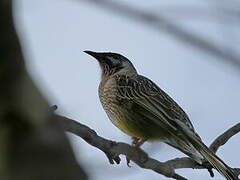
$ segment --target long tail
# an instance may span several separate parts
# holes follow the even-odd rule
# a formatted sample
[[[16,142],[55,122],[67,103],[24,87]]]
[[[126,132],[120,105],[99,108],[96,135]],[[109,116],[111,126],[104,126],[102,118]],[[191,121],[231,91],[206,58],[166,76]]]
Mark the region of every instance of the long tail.
[[[177,123],[182,131],[185,135],[188,140],[193,146],[204,158],[205,159],[221,174],[228,180],[239,180],[239,178],[237,176],[229,166],[227,165],[218,157],[197,137],[194,133],[187,128],[186,127],[182,122],[177,122]]]
[[[237,176],[234,173],[231,168],[227,165],[218,157],[207,147],[202,143],[201,147],[197,148],[196,148],[209,163],[221,174],[228,180],[239,180]]]

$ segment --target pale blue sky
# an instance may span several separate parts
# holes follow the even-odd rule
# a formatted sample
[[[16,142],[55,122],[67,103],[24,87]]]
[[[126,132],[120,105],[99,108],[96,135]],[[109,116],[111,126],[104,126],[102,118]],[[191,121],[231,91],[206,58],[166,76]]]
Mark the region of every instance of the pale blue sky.
[[[98,99],[97,90],[100,77],[100,70],[96,61],[82,52],[85,50],[102,51],[109,51],[121,53],[132,61],[140,73],[149,77],[178,102],[188,114],[196,130],[207,145],[218,135],[231,126],[239,122],[240,93],[240,71],[220,61],[215,57],[201,52],[176,40],[166,33],[154,30],[142,24],[117,15],[107,11],[85,1],[70,0],[18,0],[16,8],[16,21],[24,48],[29,70],[39,87],[51,103],[59,105],[59,112],[71,118],[78,120],[96,130],[98,134],[106,138],[118,141],[130,142],[130,139],[111,124],[102,108]],[[202,18],[199,12],[190,17],[186,11],[174,11],[179,8],[190,7],[200,8],[216,17],[216,9],[209,9],[214,6],[214,2],[191,0],[185,0],[180,2],[176,0],[166,1],[145,1],[134,0],[130,2],[126,0],[119,0],[118,2],[128,3],[132,6],[156,13],[162,12],[173,21],[185,26],[189,30],[201,34],[213,41],[233,47],[239,50],[240,39],[239,34],[239,26],[229,22],[221,21],[221,17],[212,19]],[[77,157],[85,166],[93,180],[102,180],[115,179],[119,180],[136,179],[168,179],[149,170],[141,169],[134,164],[132,168],[127,167],[123,156],[121,165],[110,165],[102,152],[87,144],[79,138],[69,134]],[[239,144],[240,135],[236,135],[217,154],[231,166],[240,167]],[[151,156],[162,161],[184,155],[162,143],[147,143],[142,147]],[[212,179],[206,170],[196,170],[189,169],[177,171],[182,175],[193,180]],[[214,179],[219,180],[223,179],[216,171]]]

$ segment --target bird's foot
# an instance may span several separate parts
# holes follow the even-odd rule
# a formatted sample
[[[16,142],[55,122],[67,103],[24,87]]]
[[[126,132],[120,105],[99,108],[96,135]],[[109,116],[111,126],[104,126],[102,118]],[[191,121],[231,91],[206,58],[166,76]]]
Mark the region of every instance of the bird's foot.
[[[132,140],[132,146],[138,148],[143,144],[144,144],[144,142],[148,139],[142,139],[134,137],[132,137],[133,142]],[[130,165],[130,160],[126,155],[126,162],[128,167],[132,167]]]

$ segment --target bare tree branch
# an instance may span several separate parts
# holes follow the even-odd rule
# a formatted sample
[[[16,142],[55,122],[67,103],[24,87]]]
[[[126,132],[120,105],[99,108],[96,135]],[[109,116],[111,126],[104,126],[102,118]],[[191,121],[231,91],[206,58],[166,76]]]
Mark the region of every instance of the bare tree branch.
[[[136,20],[141,23],[157,30],[161,33],[164,32],[169,34],[181,42],[203,52],[208,54],[213,55],[226,63],[227,63],[240,70],[240,54],[230,51],[228,47],[220,46],[213,42],[213,41],[201,36],[201,35],[197,34],[182,27],[178,24],[173,22],[165,17],[159,13],[155,14],[152,12],[148,12],[119,3],[115,1],[105,0],[81,0],[86,2],[93,3],[107,10],[120,15],[129,19]]]
[[[240,132],[240,123],[237,124],[224,132],[224,133],[217,137],[210,146],[209,148],[215,153],[217,152],[217,151],[220,147],[221,146],[222,146],[233,136]]]
[[[210,165],[202,166],[198,164],[194,161],[187,157],[173,159],[165,162],[161,162],[151,158],[142,150],[138,148],[133,147],[125,143],[111,141],[101,137],[97,135],[95,131],[84,125],[76,121],[60,115],[56,115],[55,117],[62,125],[63,129],[80,137],[88,143],[93,146],[99,149],[105,153],[111,164],[115,162],[118,164],[120,163],[120,159],[119,155],[125,155],[139,166],[146,169],[150,169],[154,171],[167,177],[179,180],[184,180],[186,179],[175,172],[176,169],[188,168],[201,169],[207,169],[212,167]],[[218,143],[213,143],[216,150],[219,148],[222,140],[226,143],[231,137],[228,133],[224,133],[222,136],[226,135],[223,139],[223,137],[216,142]],[[240,131],[240,126],[236,126],[238,127],[228,129],[228,131],[234,131],[230,133],[233,135]],[[240,174],[240,169],[235,169],[236,174]]]

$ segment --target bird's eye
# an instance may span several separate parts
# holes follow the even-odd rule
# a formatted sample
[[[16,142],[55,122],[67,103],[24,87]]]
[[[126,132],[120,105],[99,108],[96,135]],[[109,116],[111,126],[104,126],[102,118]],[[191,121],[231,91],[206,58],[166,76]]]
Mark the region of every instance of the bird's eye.
[[[121,61],[118,59],[111,57],[107,57],[109,64],[110,65],[113,67],[120,66],[121,65]]]

